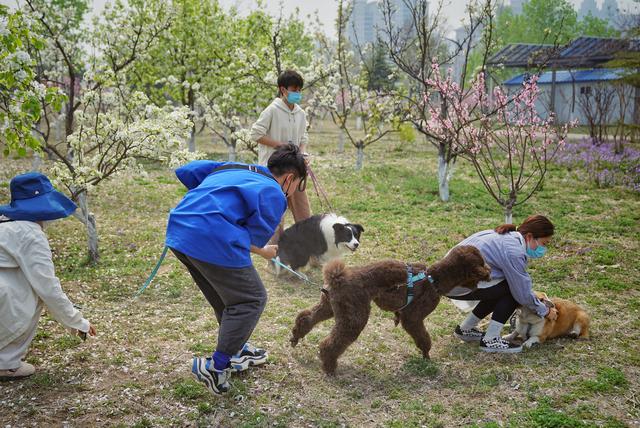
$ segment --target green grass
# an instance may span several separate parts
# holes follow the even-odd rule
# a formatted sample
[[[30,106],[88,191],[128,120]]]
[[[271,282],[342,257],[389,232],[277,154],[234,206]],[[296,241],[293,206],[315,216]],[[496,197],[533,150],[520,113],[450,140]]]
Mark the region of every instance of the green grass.
[[[587,392],[600,393],[610,393],[626,389],[628,387],[629,383],[622,371],[613,367],[602,367],[598,369],[595,379],[586,379],[581,382],[581,389]]]
[[[592,316],[591,340],[554,339],[516,356],[485,355],[476,346],[459,342],[450,334],[463,317],[445,298],[425,322],[433,341],[430,362],[422,359],[412,340],[393,321],[393,315],[374,308],[366,329],[340,360],[336,378],[324,377],[317,358],[318,343],[328,334],[333,321],[322,323],[293,350],[287,340],[297,312],[318,302],[318,290],[292,279],[277,280],[268,274],[264,260],[253,259],[269,293],[269,302],[251,341],[270,350],[270,364],[231,377],[232,389],[225,397],[213,396],[189,374],[192,355],[208,355],[216,344],[217,326],[212,310],[179,261],[169,254],[153,284],[137,299],[132,298],[161,254],[167,214],[185,192],[170,170],[150,163],[146,177],[122,176],[100,184],[90,195],[90,206],[96,217],[100,235],[101,261],[96,265],[84,265],[86,239],[80,223],[73,219],[56,222],[47,229],[57,273],[66,292],[98,330],[98,337],[84,342],[70,335],[48,315],[44,316],[26,359],[39,369],[36,376],[18,383],[0,383],[0,402],[10,410],[0,412],[0,425],[73,426],[199,426],[289,427],[308,426],[444,427],[457,426],[561,427],[628,426],[640,419],[635,391],[640,390],[640,263],[640,197],[622,188],[598,189],[553,165],[542,190],[513,213],[517,223],[533,212],[548,215],[557,227],[547,257],[529,263],[535,289],[579,303]],[[479,182],[471,166],[460,160],[451,183],[451,200],[446,204],[438,201],[435,151],[421,140],[409,145],[390,138],[366,149],[365,169],[354,172],[355,150],[347,145],[344,155],[337,153],[337,131],[321,122],[311,135],[312,165],[337,212],[365,226],[360,250],[345,260],[351,266],[387,258],[433,263],[467,235],[502,223],[501,211]],[[8,201],[7,179],[29,168],[28,160],[0,163],[0,202]],[[226,148],[204,136],[197,142],[215,159],[225,159]],[[309,195],[315,213],[323,211],[310,184]],[[322,281],[317,268],[306,271],[314,281]]]

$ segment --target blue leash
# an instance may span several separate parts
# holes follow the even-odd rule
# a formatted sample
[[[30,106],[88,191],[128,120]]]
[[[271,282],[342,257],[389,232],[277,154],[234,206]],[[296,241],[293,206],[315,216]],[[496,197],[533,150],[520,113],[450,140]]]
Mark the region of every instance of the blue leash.
[[[145,282],[142,286],[136,293],[133,298],[137,297],[143,293],[145,289],[149,286],[155,277],[162,263],[165,258],[169,248],[168,246],[165,246],[161,255],[156,265]],[[292,273],[300,279],[308,283],[317,286],[319,285],[312,281],[304,274],[297,272],[289,267],[290,266],[285,265],[275,258],[270,259],[279,266]]]
[[[297,272],[289,267],[290,266],[285,265],[276,258],[272,258],[271,261],[288,271],[296,276],[303,281],[308,283],[312,285],[318,286],[319,285],[309,279],[308,276],[302,273]]]
[[[145,289],[149,286],[156,275],[168,251],[169,247],[165,246],[159,260],[149,276],[143,285],[137,292],[134,296],[134,298],[137,297],[144,292]]]

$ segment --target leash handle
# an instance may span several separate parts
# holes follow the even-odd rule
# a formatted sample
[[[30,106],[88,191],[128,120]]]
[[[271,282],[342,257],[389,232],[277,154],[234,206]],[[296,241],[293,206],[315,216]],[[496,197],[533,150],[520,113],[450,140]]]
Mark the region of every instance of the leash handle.
[[[156,275],[166,255],[169,248],[169,247],[165,245],[165,246],[159,260],[149,276],[143,285],[136,293],[133,298],[137,297],[144,292],[145,289],[149,286]]]

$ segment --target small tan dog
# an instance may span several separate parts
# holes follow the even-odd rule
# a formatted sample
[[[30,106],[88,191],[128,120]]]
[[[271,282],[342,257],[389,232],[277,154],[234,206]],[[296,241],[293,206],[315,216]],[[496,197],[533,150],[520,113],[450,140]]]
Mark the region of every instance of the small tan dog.
[[[536,292],[537,297],[546,305],[557,310],[557,320],[551,320],[537,315],[537,314],[524,306],[520,308],[520,312],[516,320],[516,328],[512,333],[505,337],[505,340],[513,341],[518,338],[525,340],[523,346],[529,348],[536,343],[542,343],[548,339],[564,336],[568,336],[574,338],[587,339],[589,334],[589,328],[590,322],[588,314],[578,305],[568,300],[557,298],[551,299],[544,293]]]

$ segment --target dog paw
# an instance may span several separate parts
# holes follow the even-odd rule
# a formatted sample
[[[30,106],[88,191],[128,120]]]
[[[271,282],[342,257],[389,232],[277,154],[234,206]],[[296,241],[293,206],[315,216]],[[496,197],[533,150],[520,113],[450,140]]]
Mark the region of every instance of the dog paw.
[[[538,340],[534,340],[528,339],[530,340],[525,341],[522,345],[527,348],[531,348],[534,345],[540,342],[536,341]]]

